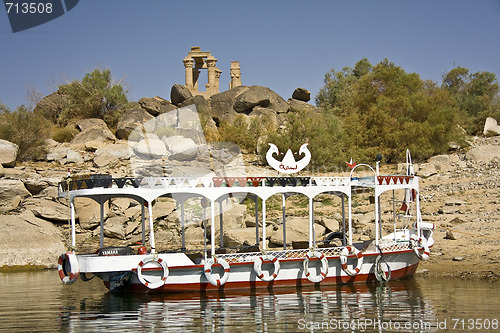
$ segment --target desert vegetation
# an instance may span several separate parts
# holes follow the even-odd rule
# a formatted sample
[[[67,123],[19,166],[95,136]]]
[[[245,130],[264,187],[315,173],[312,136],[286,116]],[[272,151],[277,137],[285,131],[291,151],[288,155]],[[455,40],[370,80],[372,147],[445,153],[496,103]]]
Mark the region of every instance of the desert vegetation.
[[[401,67],[386,59],[374,66],[364,57],[352,67],[346,67],[341,70],[332,69],[324,76],[324,84],[315,98],[316,108],[277,113],[275,124],[265,117],[242,114],[232,119],[221,121],[211,114],[209,109],[200,113],[207,142],[222,141],[237,143],[244,152],[264,155],[267,150],[267,142],[275,142],[282,150],[290,148],[296,152],[302,143],[307,142],[314,157],[313,163],[318,166],[338,167],[351,157],[357,160],[371,161],[378,154],[382,154],[386,162],[401,161],[406,148],[411,149],[413,157],[418,161],[448,151],[451,146],[458,147],[465,145],[465,136],[479,134],[487,117],[500,118],[500,90],[495,74],[487,72],[470,73],[467,68],[457,67],[444,74],[441,84],[423,79],[416,73],[408,73]],[[19,160],[34,160],[42,158],[45,140],[50,137],[59,142],[69,142],[76,134],[74,125],[77,120],[88,118],[102,118],[111,130],[115,132],[118,121],[128,106],[127,92],[122,82],[113,82],[110,70],[95,69],[85,75],[82,79],[58,86],[57,91],[41,100],[32,110],[22,106],[13,111],[0,104],[0,138],[16,143],[20,148]]]

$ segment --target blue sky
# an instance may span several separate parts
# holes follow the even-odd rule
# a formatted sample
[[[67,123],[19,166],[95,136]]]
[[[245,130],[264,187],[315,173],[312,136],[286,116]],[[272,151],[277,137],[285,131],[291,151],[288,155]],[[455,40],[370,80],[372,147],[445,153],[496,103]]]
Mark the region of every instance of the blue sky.
[[[192,46],[200,46],[202,50],[211,52],[218,60],[217,66],[223,71],[220,81],[221,91],[228,89],[230,61],[240,60],[243,84],[268,86],[287,100],[296,87],[305,87],[315,96],[323,84],[324,74],[333,68],[339,70],[346,66],[352,66],[365,56],[373,65],[386,58],[410,72],[418,73],[424,79],[430,79],[440,83],[443,74],[456,66],[468,67],[471,72],[488,71],[500,76],[500,1],[493,0],[461,1],[404,1],[337,1],[327,0],[297,1],[293,0],[211,1],[151,0],[143,1],[121,0],[81,0],[75,8],[64,15],[43,25],[21,32],[12,34],[4,7],[0,7],[0,102],[13,109],[22,104],[28,104],[27,91],[34,88],[46,95],[54,91],[56,84],[81,78],[95,67],[109,68],[116,80],[124,79],[130,100],[137,100],[143,97],[159,96],[170,99],[170,88],[175,83],[184,84],[184,69],[182,61]]]

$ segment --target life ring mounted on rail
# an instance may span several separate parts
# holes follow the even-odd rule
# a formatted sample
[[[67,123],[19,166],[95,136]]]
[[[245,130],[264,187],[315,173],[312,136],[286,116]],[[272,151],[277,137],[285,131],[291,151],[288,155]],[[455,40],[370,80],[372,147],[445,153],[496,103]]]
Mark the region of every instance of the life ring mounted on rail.
[[[137,267],[137,275],[140,281],[147,287],[151,289],[155,289],[160,287],[164,285],[169,274],[169,270],[167,265],[162,258],[158,258],[157,256],[153,255],[147,257],[140,262]],[[159,264],[162,270],[162,275],[161,279],[155,282],[148,281],[144,276],[142,271],[145,267],[144,266],[149,263],[155,263]]]
[[[279,273],[280,269],[280,265],[279,260],[275,257],[271,255],[267,254],[264,255],[259,257],[255,259],[254,264],[254,270],[260,280],[267,282],[273,281],[277,276]],[[274,270],[272,274],[271,274],[267,277],[265,277],[263,272],[262,269],[262,264],[265,262],[269,262],[273,263],[274,267]]]
[[[209,283],[215,286],[219,287],[225,284],[227,281],[229,277],[230,271],[230,267],[228,263],[228,262],[223,259],[218,258],[220,259],[214,257],[214,258],[207,261],[204,266],[204,273]],[[224,274],[218,279],[215,278],[212,274],[212,268],[214,265],[218,265],[219,264],[222,266],[224,270]]]
[[[344,248],[343,248],[341,252],[340,257],[341,266],[343,271],[350,276],[356,276],[360,271],[361,267],[363,263],[363,254],[356,248],[353,245],[349,245]],[[357,264],[355,268],[353,270],[349,268],[347,264],[348,256],[353,254],[356,256],[357,260]]]
[[[430,255],[430,250],[424,237],[420,237],[415,234],[413,234],[410,238],[410,243],[416,255],[419,259],[424,261],[429,259]],[[420,253],[419,247],[423,247],[423,253]]]
[[[316,283],[320,282],[325,278],[328,273],[328,262],[324,254],[318,251],[309,251],[306,255],[303,265],[304,265],[304,271],[305,275],[310,282]],[[316,275],[312,275],[310,271],[309,270],[309,262],[311,258],[315,258],[319,259],[321,263],[321,267],[320,274]]]
[[[67,251],[59,256],[58,263],[58,273],[63,283],[67,285],[72,284],[78,279],[79,273],[79,264],[76,255],[73,251]]]

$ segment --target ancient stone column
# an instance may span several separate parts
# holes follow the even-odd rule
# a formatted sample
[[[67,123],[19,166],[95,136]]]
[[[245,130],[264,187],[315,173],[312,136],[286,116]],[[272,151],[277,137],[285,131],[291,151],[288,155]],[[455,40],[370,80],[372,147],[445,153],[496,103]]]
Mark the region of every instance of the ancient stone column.
[[[206,59],[205,62],[207,66],[208,74],[207,92],[209,96],[219,92],[214,92],[216,76],[216,65],[217,59],[211,58],[213,59]]]
[[[185,86],[191,91],[193,87],[193,69],[194,59],[186,57],[183,61],[185,68]]]
[[[231,89],[242,85],[241,78],[240,66],[239,61],[231,61],[231,65],[230,70],[231,81],[229,87]]]
[[[219,84],[220,78],[222,71],[218,68],[216,68],[215,77],[215,81],[214,94],[220,93],[219,92]]]

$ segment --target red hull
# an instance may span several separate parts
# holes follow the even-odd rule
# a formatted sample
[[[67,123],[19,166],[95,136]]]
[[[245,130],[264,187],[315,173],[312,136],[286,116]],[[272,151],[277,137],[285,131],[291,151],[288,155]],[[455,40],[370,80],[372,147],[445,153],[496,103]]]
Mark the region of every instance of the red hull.
[[[364,283],[372,281],[377,281],[373,273],[368,274],[358,274],[354,277],[348,276],[341,276],[327,277],[319,283],[312,283],[306,278],[300,279],[280,280],[276,280],[269,282],[259,281],[237,282],[229,282],[219,287],[213,285],[207,282],[203,283],[166,284],[159,288],[155,289],[150,289],[142,284],[132,284],[128,292],[153,293],[171,293],[214,292],[223,292],[230,291],[241,292],[245,290],[251,291],[256,290],[263,290],[277,288],[299,288],[315,286],[337,285],[341,284]],[[401,269],[392,271],[391,276],[391,280],[400,280],[414,275],[419,263]],[[104,285],[109,289],[109,282],[104,281]]]

